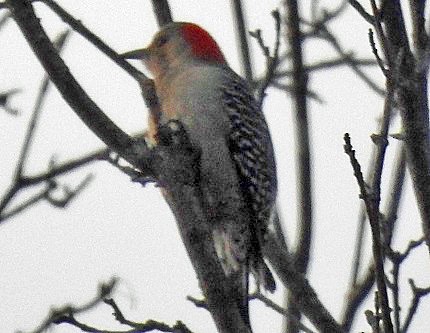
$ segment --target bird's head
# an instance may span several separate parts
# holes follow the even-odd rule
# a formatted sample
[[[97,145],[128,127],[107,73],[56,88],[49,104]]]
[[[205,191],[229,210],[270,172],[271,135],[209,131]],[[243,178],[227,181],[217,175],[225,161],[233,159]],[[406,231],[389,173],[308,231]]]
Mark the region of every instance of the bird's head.
[[[226,61],[218,45],[208,32],[196,24],[184,22],[173,22],[163,27],[154,37],[151,43],[145,48],[134,50],[121,55],[127,59],[140,59],[154,76],[161,76],[170,69],[183,63],[190,61],[204,62],[216,64],[224,64]]]

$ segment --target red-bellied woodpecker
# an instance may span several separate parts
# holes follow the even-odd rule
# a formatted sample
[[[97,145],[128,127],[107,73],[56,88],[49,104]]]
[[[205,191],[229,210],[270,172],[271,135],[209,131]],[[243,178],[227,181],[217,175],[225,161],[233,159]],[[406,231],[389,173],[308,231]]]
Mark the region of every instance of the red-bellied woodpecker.
[[[256,279],[257,283],[273,293],[275,286],[275,282],[271,273],[263,259],[261,248],[264,242],[268,224],[273,212],[277,190],[276,169],[271,139],[263,113],[258,107],[248,84],[229,67],[219,47],[210,34],[196,24],[175,22],[167,25],[158,32],[148,47],[123,54],[127,59],[141,59],[147,68],[152,73],[162,112],[159,116],[150,116],[148,136],[152,144],[157,144],[157,131],[160,126],[173,119],[178,120],[184,125],[192,145],[198,147],[201,152],[200,175],[204,206],[213,236],[216,251],[227,276],[242,276],[241,282],[244,289],[242,294],[247,312],[248,275],[251,270]]]

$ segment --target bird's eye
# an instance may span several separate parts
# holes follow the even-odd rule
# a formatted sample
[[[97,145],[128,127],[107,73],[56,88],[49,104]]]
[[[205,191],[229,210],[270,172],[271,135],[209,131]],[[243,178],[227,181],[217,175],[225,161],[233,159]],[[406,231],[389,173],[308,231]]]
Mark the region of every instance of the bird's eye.
[[[167,43],[168,39],[168,37],[167,36],[163,36],[159,38],[156,41],[156,45],[157,47],[161,47],[165,44]]]

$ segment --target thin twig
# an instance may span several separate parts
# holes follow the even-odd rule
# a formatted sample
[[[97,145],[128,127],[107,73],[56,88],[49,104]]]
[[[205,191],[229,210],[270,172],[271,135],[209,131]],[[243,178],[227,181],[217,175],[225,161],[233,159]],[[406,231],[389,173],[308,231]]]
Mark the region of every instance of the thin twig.
[[[383,51],[384,52],[385,60],[389,66],[388,65],[389,69],[393,63],[394,57],[395,59],[395,54],[393,54],[391,48],[387,39],[385,35],[381,20],[381,13],[377,7],[375,0],[370,0],[371,5],[374,19],[374,25],[378,38],[380,44]]]
[[[335,8],[331,10],[329,10],[325,8],[320,8],[321,15],[317,15],[317,4],[314,4],[312,9],[312,13],[311,15],[313,23],[318,26],[326,25],[332,20],[339,18],[342,14],[348,7],[348,1],[346,0],[342,0],[340,4]]]
[[[33,8],[28,1],[22,0],[7,0],[8,7],[27,41],[63,97],[72,109],[97,136],[116,152],[120,153],[122,157],[132,164],[144,170],[149,170],[147,163],[149,162],[148,155],[150,150],[139,142],[137,142],[122,130],[104,113],[82,88],[71,73],[53,46],[35,14]],[[47,0],[50,4],[53,1]]]
[[[237,36],[238,43],[239,43],[241,63],[242,64],[245,77],[248,82],[253,82],[253,77],[252,62],[249,48],[247,31],[244,13],[243,11],[242,0],[232,0],[232,6],[235,20],[235,24]]]
[[[54,12],[66,23],[74,30],[86,39],[97,48],[106,55],[136,80],[139,82],[144,79],[148,79],[144,74],[131,65],[124,59],[115,51],[105,43],[96,35],[92,32],[79,20],[75,18],[54,1],[52,0],[40,0]]]
[[[94,177],[92,174],[88,174],[73,190],[66,186],[63,186],[63,197],[59,198],[56,198],[53,196],[51,191],[47,193],[46,198],[46,199],[51,205],[56,207],[59,208],[65,208],[71,201],[73,199],[87,187]]]
[[[42,109],[42,105],[49,86],[49,77],[45,76],[41,83],[32,114],[27,130],[16,168],[9,191],[4,195],[0,203],[0,221],[5,220],[3,213],[5,209],[17,193],[25,186],[22,182],[24,168],[31,142],[33,138],[38,119]],[[54,42],[54,46],[59,50],[63,48],[70,32],[66,31],[58,36]],[[8,217],[12,216],[9,212]],[[21,209],[16,212],[20,212],[23,209]],[[34,203],[38,201],[34,199]]]
[[[304,314],[316,328],[320,332],[340,333],[344,332],[337,322],[320,301],[316,293],[310,285],[307,279],[297,271],[292,257],[283,246],[279,245],[275,235],[268,233],[268,238],[263,249],[263,253],[284,285],[286,286],[297,301],[296,305],[300,312]]]
[[[401,264],[407,259],[412,250],[421,245],[426,239],[423,238],[417,241],[410,241],[406,249],[402,252],[394,251],[387,246],[386,251],[388,257],[391,261],[393,265],[392,273],[393,279],[392,283],[387,283],[392,291],[393,295],[393,305],[394,327],[396,332],[400,332],[400,304],[399,281]]]
[[[22,186],[33,186],[38,184],[44,181],[51,179],[69,172],[93,162],[104,159],[110,150],[105,148],[93,152],[78,158],[61,163],[50,167],[48,171],[28,176],[23,176],[21,180]]]
[[[399,331],[402,333],[406,333],[408,330],[414,316],[418,308],[419,303],[422,297],[426,296],[426,295],[430,294],[430,287],[424,288],[420,288],[416,286],[413,279],[409,279],[409,283],[411,287],[413,294],[413,298],[410,305],[406,318],[401,330]]]
[[[383,244],[380,241],[379,210],[380,200],[380,193],[382,173],[385,157],[385,153],[388,143],[387,137],[391,119],[391,113],[394,91],[390,79],[387,78],[387,88],[388,92],[385,101],[383,115],[380,127],[379,134],[372,136],[375,146],[373,161],[370,178],[371,194],[367,193],[367,189],[360,186],[361,196],[365,203],[367,214],[368,215],[372,230],[375,267],[376,271],[376,278],[381,280],[384,275],[383,271],[383,263],[384,259],[380,248]],[[385,328],[390,327],[388,304],[388,300],[386,296],[386,290],[380,290],[379,288],[384,288],[382,281],[379,281],[378,287],[380,297],[382,304],[382,311]],[[364,230],[363,226],[364,218],[360,218],[360,228],[356,245],[356,250],[359,251],[357,258],[359,258],[361,251],[361,236]],[[357,259],[353,277],[353,283],[358,273],[358,267],[359,261]],[[357,163],[351,147],[350,151],[345,150],[350,157],[352,163],[354,159]],[[364,183],[364,179],[357,178],[357,181]],[[345,134],[345,142],[350,139]],[[354,170],[356,178],[359,170]],[[378,272],[378,266],[382,270]],[[392,231],[393,224],[390,225]],[[380,243],[375,246],[375,242]]]
[[[192,302],[197,308],[200,308],[205,309],[209,311],[207,303],[204,299],[198,299],[192,296],[189,295],[186,297],[188,301]]]
[[[406,158],[404,145],[400,145],[396,154],[396,161],[393,167],[394,171],[390,181],[390,191],[385,210],[385,216],[383,232],[384,240],[384,248],[388,248],[391,243],[400,202],[403,191],[406,168]],[[342,326],[347,333],[350,330],[356,313],[374,285],[375,279],[373,264],[369,264],[366,270],[365,276],[358,280],[358,271],[356,278],[352,280],[351,284],[347,293],[347,302],[345,303],[342,318]],[[361,217],[360,224],[363,228],[366,220],[366,211],[364,206]],[[357,256],[361,251],[356,249],[353,256]],[[375,162],[375,157],[371,159]]]
[[[357,281],[355,285],[350,287],[350,289],[347,294],[347,301],[344,306],[341,323],[344,332],[350,332],[353,321],[358,310],[364,301],[368,296],[375,282],[375,273],[373,265],[369,265],[369,267],[365,274],[361,279]]]
[[[294,87],[290,84],[285,84],[275,81],[271,83],[272,87],[283,91],[290,95],[294,95]],[[312,90],[308,89],[307,93],[307,97],[312,100],[320,104],[325,104],[325,100],[320,96],[319,97],[318,93]]]
[[[7,212],[0,215],[0,224],[2,224],[7,220],[17,215],[28,208],[34,205],[40,201],[46,199],[49,192],[50,193],[52,189],[49,185],[44,189],[42,190],[41,191],[25,201],[19,204],[15,207]]]
[[[358,67],[372,67],[378,64],[374,59],[356,59],[352,53],[346,56],[342,56],[331,59],[326,59],[314,62],[315,63],[308,64],[304,66],[305,71],[309,73],[318,71],[331,69],[342,66],[349,66],[351,62],[355,63]],[[292,70],[281,70],[274,73],[274,78],[278,79],[283,77],[292,75]],[[261,78],[256,81],[262,80]]]
[[[249,297],[250,300],[254,299],[258,300],[262,302],[268,307],[278,313],[282,315],[291,319],[300,329],[302,331],[306,333],[315,333],[315,332],[300,322],[300,319],[291,315],[288,311],[277,304],[259,292],[255,292],[257,293],[250,294]]]
[[[20,114],[19,110],[14,108],[9,105],[10,98],[17,94],[21,92],[22,90],[18,88],[13,88],[6,91],[1,92],[0,95],[0,108],[4,109],[5,111],[14,116],[18,116]]]
[[[372,52],[374,55],[380,68],[385,76],[389,75],[388,74],[387,69],[386,69],[382,59],[380,57],[374,40],[373,31],[372,29],[369,29],[368,35],[370,44],[371,46]]]
[[[263,79],[259,82],[259,86],[257,92],[257,100],[260,108],[262,108],[263,102],[266,95],[266,91],[273,81],[275,74],[277,68],[279,63],[280,31],[281,33],[281,19],[279,11],[276,10],[271,13],[275,21],[276,38],[272,57],[270,54],[269,48],[265,46],[261,36],[261,32],[257,29],[256,35],[250,34],[256,38],[266,58],[266,71]]]
[[[356,0],[349,0],[349,4],[366,20],[369,24],[374,25],[375,23],[374,17],[366,11],[362,5]]]
[[[76,19],[66,11],[53,0],[40,0],[52,10],[66,23],[73,29],[81,35],[123,69],[138,82],[141,88],[141,92],[146,104],[149,108],[154,108],[158,106],[158,101],[153,81],[141,72],[131,65],[121,56],[104,42],[96,35],[87,28],[84,25],[81,21]],[[158,1],[161,3],[165,1]]]
[[[358,220],[358,226],[356,234],[356,238],[354,248],[354,252],[352,268],[351,275],[351,280],[350,284],[351,288],[355,288],[360,270],[361,262],[363,253],[362,253],[364,238],[366,218],[366,210],[364,204],[360,205],[360,210]]]
[[[350,138],[347,132],[344,137],[345,142],[344,149],[349,158],[354,171],[354,175],[360,188],[360,198],[364,200],[372,232],[373,241],[372,242],[373,256],[375,268],[375,274],[379,297],[381,304],[382,317],[384,325],[385,332],[389,333],[393,331],[392,323],[390,317],[389,311],[390,311],[385,279],[381,238],[379,222],[379,188],[372,186],[372,193],[368,194],[367,186],[364,180],[361,170],[361,166],[355,156],[355,152],[352,147]],[[376,175],[373,182],[379,183],[380,181]],[[378,174],[377,170],[374,174]]]
[[[315,26],[313,23],[302,20],[302,22],[312,27],[313,33],[308,37],[313,37],[325,40],[330,43],[335,51],[342,57],[347,57],[348,53],[344,51],[338,40],[330,30],[325,26]],[[378,86],[367,74],[363,72],[359,66],[353,62],[348,64],[353,71],[357,74],[357,76],[373,90],[381,96],[385,96],[385,91]]]
[[[118,322],[122,324],[133,328],[133,330],[126,332],[148,332],[158,330],[156,331],[165,332],[188,333],[193,333],[179,320],[174,326],[170,326],[164,323],[158,321],[152,320],[148,320],[143,323],[134,322],[126,319],[119,307],[114,300],[110,298],[105,298],[104,302],[113,308],[113,314]]]
[[[117,284],[118,280],[115,278],[111,278],[107,283],[103,283],[99,285],[97,295],[91,300],[85,304],[81,306],[65,305],[59,308],[55,308],[51,310],[49,315],[46,318],[32,333],[41,333],[43,332],[60,318],[64,316],[70,316],[72,317],[77,314],[82,313],[94,308],[104,300],[107,297],[112,293]]]
[[[305,70],[308,72],[312,72],[320,70],[332,69],[334,67],[355,64],[353,65],[361,67],[370,66],[375,66],[376,62],[371,59],[355,59],[352,54],[346,54],[346,56],[341,56],[334,59],[327,59],[307,65],[305,65]]]
[[[24,165],[27,159],[29,150],[39,118],[42,109],[43,103],[47,94],[48,88],[50,85],[50,81],[49,76],[45,75],[42,81],[36,100],[33,110],[29,125],[28,126],[26,135],[21,150],[18,160],[18,164],[15,173],[14,180],[18,181],[22,178]],[[70,34],[70,30],[66,30],[66,31],[60,34],[54,43],[55,47],[60,51],[64,46],[67,39]]]

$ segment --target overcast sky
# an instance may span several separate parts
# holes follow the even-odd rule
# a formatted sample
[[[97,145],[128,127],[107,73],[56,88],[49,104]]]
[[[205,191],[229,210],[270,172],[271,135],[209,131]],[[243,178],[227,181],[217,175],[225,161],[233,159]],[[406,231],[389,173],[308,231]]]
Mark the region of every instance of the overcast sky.
[[[27,331],[37,326],[47,314],[51,306],[67,303],[82,304],[95,295],[98,283],[117,275],[121,280],[115,299],[129,320],[142,321],[153,319],[172,324],[181,319],[194,332],[216,332],[208,312],[195,307],[185,299],[188,294],[199,298],[200,293],[195,275],[179,237],[172,215],[158,190],[151,185],[143,188],[105,162],[98,162],[60,179],[62,183],[75,187],[89,172],[96,176],[91,185],[63,210],[51,208],[47,203],[38,204],[0,227],[0,328],[1,332]],[[310,102],[310,114],[314,177],[315,229],[309,278],[325,306],[338,318],[348,285],[359,206],[358,189],[347,157],[343,151],[343,133],[350,132],[360,162],[364,164],[369,160],[372,146],[370,136],[376,129],[376,121],[382,110],[383,100],[373,93],[348,69],[319,72],[310,78],[310,86],[324,100],[324,104]],[[0,91],[18,87],[24,90],[11,101],[22,112],[17,118],[0,111],[0,152],[2,159],[0,170],[0,190],[5,191],[9,186],[36,94],[44,72],[14,23],[10,21],[0,32]],[[73,74],[99,106],[125,131],[132,133],[145,128],[147,113],[135,81],[77,34],[72,34],[63,55]],[[57,1],[118,52],[144,46],[158,29],[149,1],[131,0],[122,2],[104,1],[61,0]],[[25,171],[30,174],[46,170],[50,159],[55,156],[57,161],[64,161],[103,146],[100,140],[86,128],[61,98],[53,87],[47,99]],[[289,243],[294,244],[296,225],[295,144],[290,95],[270,89],[264,107],[275,145],[280,187],[278,200],[281,208]],[[233,69],[240,72],[230,1],[170,1],[175,20],[196,22],[207,29],[219,43]],[[331,26],[338,31],[342,45],[364,57],[371,57],[367,39],[368,25],[352,10],[348,10],[344,17]],[[419,239],[421,228],[410,183],[408,179],[400,214],[399,227],[394,245],[402,250],[410,239]],[[271,11],[280,5],[280,1],[252,1],[245,2],[249,30],[262,29],[267,45],[273,45],[274,33]],[[426,247],[415,250],[404,270],[402,299],[410,299],[407,278],[414,277],[418,286],[428,287],[430,268]],[[263,305],[252,302],[251,315],[255,333],[280,332],[281,318]],[[96,310],[79,317],[84,322],[100,328],[122,328],[115,321],[108,306],[102,305]],[[64,24],[43,5],[36,3],[37,13],[50,36],[54,37],[65,28]],[[306,58],[309,62],[334,56],[333,52],[322,42],[306,43]],[[429,327],[425,314],[430,312],[430,297],[423,301],[411,332],[425,332]],[[256,73],[263,73],[265,63],[257,44],[251,40]],[[390,167],[397,143],[391,139],[388,154],[388,165],[383,177],[384,185],[390,180]],[[368,330],[362,308],[353,331]],[[55,328],[53,332],[78,332],[73,327],[63,325]],[[383,80],[377,69],[369,72],[383,87]],[[282,304],[282,288],[278,288],[272,299]],[[308,12],[310,0],[301,2],[304,11]],[[365,308],[373,308],[370,301]]]

